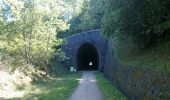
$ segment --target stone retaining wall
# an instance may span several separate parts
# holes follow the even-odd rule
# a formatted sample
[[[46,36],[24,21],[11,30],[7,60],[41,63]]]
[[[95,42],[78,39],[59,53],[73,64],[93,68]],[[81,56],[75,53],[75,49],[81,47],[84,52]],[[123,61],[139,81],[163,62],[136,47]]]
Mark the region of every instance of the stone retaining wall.
[[[147,69],[139,69],[133,68],[129,66],[120,66],[115,70],[113,71],[114,73],[113,77],[114,79],[113,83],[121,89],[121,91],[127,95],[131,100],[169,100],[170,96],[170,80],[167,74],[164,73],[160,71],[155,71]]]
[[[151,70],[149,69],[135,68],[130,66],[126,66],[120,65],[118,64],[112,50],[113,50],[113,46],[114,46],[111,40],[110,40],[108,44],[108,47],[105,60],[104,73],[107,78],[115,85],[131,100],[169,100],[170,98],[170,75],[164,72]]]

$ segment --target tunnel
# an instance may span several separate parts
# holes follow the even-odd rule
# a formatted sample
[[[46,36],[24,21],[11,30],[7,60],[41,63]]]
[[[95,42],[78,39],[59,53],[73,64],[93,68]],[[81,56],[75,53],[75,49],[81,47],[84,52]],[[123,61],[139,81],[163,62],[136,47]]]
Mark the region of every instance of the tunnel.
[[[86,70],[98,70],[99,68],[99,57],[98,52],[96,48],[93,44],[89,43],[85,43],[81,45],[77,53],[77,68],[79,71]]]

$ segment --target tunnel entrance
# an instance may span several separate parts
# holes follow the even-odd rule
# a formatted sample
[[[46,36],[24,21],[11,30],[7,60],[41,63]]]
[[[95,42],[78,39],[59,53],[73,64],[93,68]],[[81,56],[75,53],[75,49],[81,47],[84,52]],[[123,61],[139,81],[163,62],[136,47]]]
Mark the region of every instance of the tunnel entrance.
[[[83,43],[85,44],[81,45],[77,53],[77,64],[78,70],[98,70],[99,64],[99,57],[98,52],[95,46],[89,43]]]

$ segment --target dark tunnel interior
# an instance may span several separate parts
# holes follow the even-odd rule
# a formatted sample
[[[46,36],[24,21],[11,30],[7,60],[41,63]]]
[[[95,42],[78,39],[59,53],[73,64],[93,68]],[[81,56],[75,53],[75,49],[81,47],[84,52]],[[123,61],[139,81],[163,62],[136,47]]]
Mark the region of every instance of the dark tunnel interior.
[[[85,44],[81,45],[77,53],[77,64],[78,70],[98,70],[99,64],[99,57],[98,52],[95,46],[89,43],[83,43]]]

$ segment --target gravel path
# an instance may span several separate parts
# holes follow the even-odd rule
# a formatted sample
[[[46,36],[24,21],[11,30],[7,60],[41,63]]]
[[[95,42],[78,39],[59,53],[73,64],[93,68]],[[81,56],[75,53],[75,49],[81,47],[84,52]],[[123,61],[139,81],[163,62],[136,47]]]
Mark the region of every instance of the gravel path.
[[[84,71],[81,80],[80,78],[79,84],[75,91],[73,93],[69,98],[68,100],[103,100],[102,94],[101,91],[100,91],[96,81],[95,72],[91,71]]]

